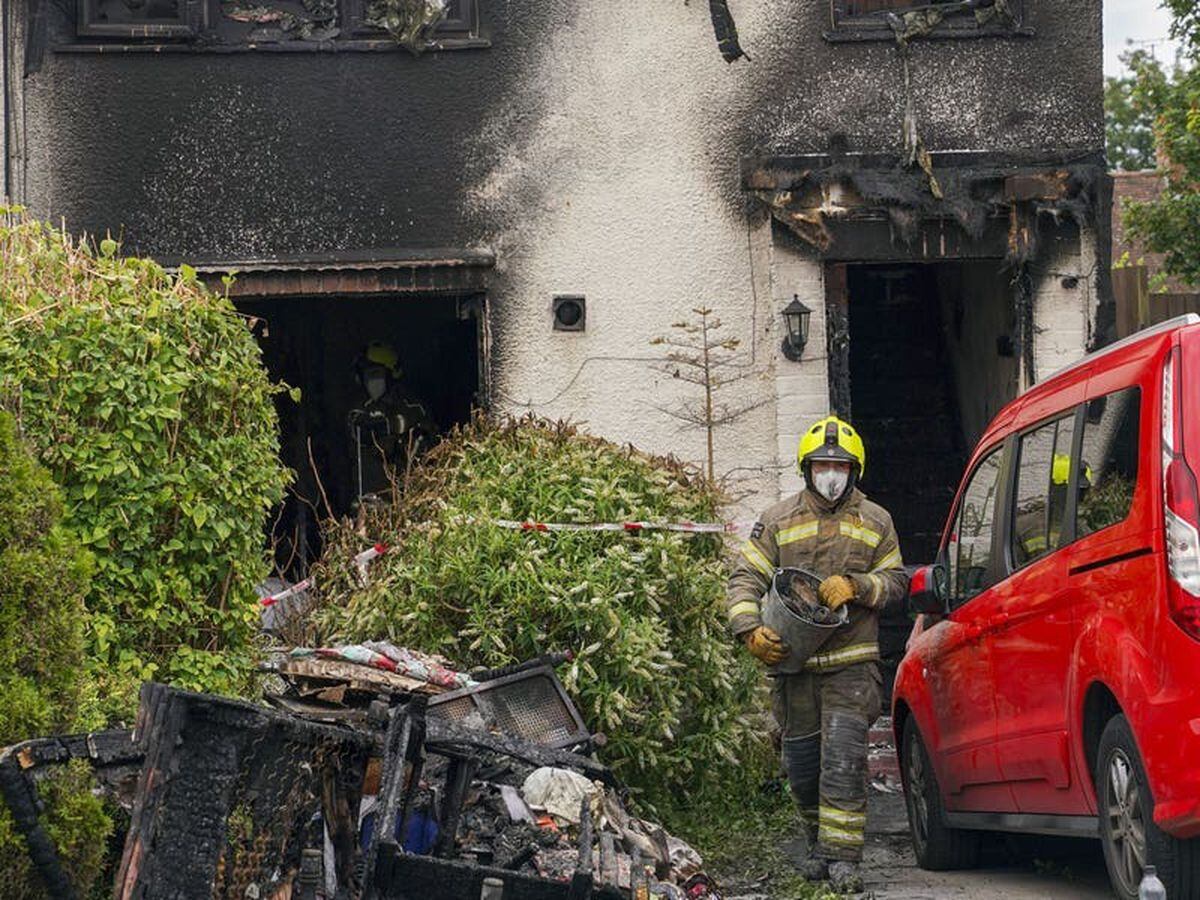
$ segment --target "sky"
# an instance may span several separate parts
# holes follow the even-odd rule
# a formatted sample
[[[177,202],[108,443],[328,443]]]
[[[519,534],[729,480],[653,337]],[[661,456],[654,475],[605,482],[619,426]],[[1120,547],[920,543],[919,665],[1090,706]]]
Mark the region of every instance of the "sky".
[[[1128,49],[1127,41],[1164,41],[1154,47],[1157,58],[1167,63],[1174,60],[1174,45],[1168,41],[1170,17],[1166,11],[1159,7],[1156,0],[1104,0],[1105,75],[1118,75],[1125,69],[1120,62],[1119,56]]]

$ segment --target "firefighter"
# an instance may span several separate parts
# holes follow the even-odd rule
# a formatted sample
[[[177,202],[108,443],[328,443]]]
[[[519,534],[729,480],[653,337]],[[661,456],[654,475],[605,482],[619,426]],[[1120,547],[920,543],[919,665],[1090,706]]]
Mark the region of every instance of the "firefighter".
[[[1051,463],[1051,476],[1048,494],[1035,496],[1029,502],[1018,506],[1014,523],[1016,538],[1014,549],[1014,561],[1018,566],[1022,566],[1058,548],[1066,512],[1068,487],[1071,473],[1070,455],[1063,453],[1054,453]],[[1091,485],[1092,471],[1085,461],[1082,475],[1077,486],[1076,496],[1078,506],[1082,509]]]
[[[356,453],[356,497],[359,502],[366,496],[380,494],[389,488],[395,473],[402,472],[408,459],[426,449],[436,437],[437,429],[422,403],[403,387],[398,355],[389,344],[376,341],[368,345],[354,362],[355,377],[367,395],[366,402],[349,413],[348,423]]]
[[[806,485],[801,492],[767,509],[755,525],[730,578],[726,606],[732,631],[761,663],[774,667],[786,657],[789,649],[778,634],[761,623],[760,601],[778,567],[802,567],[821,578],[818,592],[822,603],[835,610],[849,604],[849,617],[796,674],[773,677],[772,712],[782,732],[782,763],[799,809],[801,832],[809,851],[800,871],[808,881],[829,880],[838,891],[861,891],[860,869],[866,820],[867,744],[869,726],[880,713],[882,697],[877,625],[881,608],[904,597],[907,587],[897,535],[888,512],[866,498],[857,486],[865,470],[865,445],[849,424],[832,415],[810,426],[800,441],[797,458]]]

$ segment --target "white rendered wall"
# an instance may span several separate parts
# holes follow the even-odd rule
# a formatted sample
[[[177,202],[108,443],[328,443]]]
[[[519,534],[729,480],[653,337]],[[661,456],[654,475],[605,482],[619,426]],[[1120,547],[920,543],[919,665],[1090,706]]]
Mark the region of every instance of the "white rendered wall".
[[[1046,246],[1033,265],[1034,281],[1034,351],[1036,380],[1040,381],[1085,355],[1091,338],[1098,300],[1098,277],[1095,233],[1092,228],[1082,229],[1078,241],[1065,240]]]
[[[711,307],[724,323],[721,334],[738,340],[737,365],[728,369],[745,377],[718,392],[717,400],[735,408],[755,407],[716,432],[715,469],[746,509],[775,500],[776,429],[773,385],[775,306],[766,269],[770,258],[756,233],[768,224],[748,224],[734,147],[726,160],[713,161],[705,137],[728,106],[746,73],[728,69],[715,50],[706,7],[661,3],[629,5],[629,15],[615,15],[610,5],[589,3],[533,58],[523,96],[498,109],[483,131],[489,138],[519,118],[523,135],[489,163],[468,198],[476,216],[494,224],[485,242],[497,252],[498,268],[490,295],[492,397],[499,411],[575,421],[594,434],[700,464],[705,459],[705,434],[669,414],[702,399],[702,390],[662,371],[665,349],[649,343],[702,306]],[[587,303],[587,327],[584,333],[555,332],[550,325],[554,294],[583,294]],[[747,11],[744,24],[752,29],[758,16]]]
[[[796,296],[811,309],[810,334],[801,359],[797,363],[786,359],[781,352],[783,329],[781,324],[771,344],[775,359],[777,489],[779,498],[798,491],[804,485],[796,464],[796,452],[801,435],[812,422],[827,415],[830,411],[826,341],[826,311],[824,266],[812,252],[795,240],[780,233],[773,242],[771,272],[772,290],[776,307],[781,310]]]

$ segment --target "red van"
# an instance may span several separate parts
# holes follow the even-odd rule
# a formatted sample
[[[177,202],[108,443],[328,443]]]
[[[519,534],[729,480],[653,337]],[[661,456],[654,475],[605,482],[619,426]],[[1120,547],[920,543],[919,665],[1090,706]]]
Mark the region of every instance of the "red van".
[[[978,859],[982,832],[995,831],[1098,837],[1117,896],[1135,900],[1145,865],[1154,864],[1171,898],[1200,898],[1200,503],[1200,316],[1190,315],[1159,325],[1088,356],[1021,395],[996,416],[973,454],[947,523],[936,564],[915,571],[909,607],[920,615],[896,679],[892,712],[918,864],[930,870],[969,867]]]

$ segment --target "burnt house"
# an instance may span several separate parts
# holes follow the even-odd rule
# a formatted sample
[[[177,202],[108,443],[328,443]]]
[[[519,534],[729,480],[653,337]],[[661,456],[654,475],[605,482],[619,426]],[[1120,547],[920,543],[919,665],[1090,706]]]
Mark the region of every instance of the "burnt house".
[[[746,58],[727,65],[717,47],[709,4],[671,0],[452,0],[439,20],[424,0],[31,0],[4,4],[4,193],[41,216],[121,240],[126,251],[191,265],[215,280],[236,271],[230,295],[255,322],[271,372],[302,390],[299,402],[281,400],[288,459],[311,497],[309,446],[336,507],[352,500],[346,415],[361,393],[351,369],[365,342],[384,339],[397,349],[406,380],[445,428],[476,407],[573,419],[612,439],[701,460],[706,437],[669,414],[694,400],[696,387],[666,371],[651,340],[703,305],[714,309],[738,344],[735,380],[723,388],[742,413],[715,429],[715,461],[755,507],[797,487],[794,452],[803,424],[834,409],[853,418],[869,442],[866,490],[893,509],[910,563],[930,557],[966,452],[991,415],[1017,392],[1113,336],[1103,122],[1101,0],[786,0],[730,3]],[[806,343],[786,342],[785,308],[795,300],[812,310]],[[738,52],[715,4],[726,56]]]

